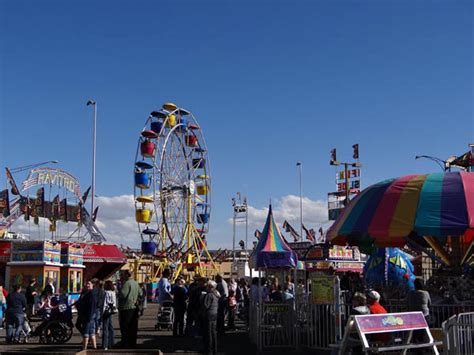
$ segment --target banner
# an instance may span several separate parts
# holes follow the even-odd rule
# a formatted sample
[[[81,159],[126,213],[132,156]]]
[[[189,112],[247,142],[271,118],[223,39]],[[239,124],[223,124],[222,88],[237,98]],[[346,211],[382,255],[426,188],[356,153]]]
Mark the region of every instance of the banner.
[[[25,197],[21,197],[20,202],[20,210],[24,217],[24,221],[28,221],[30,217],[30,211],[29,198]]]
[[[20,193],[11,173],[9,169],[8,168],[4,168],[6,169],[6,173],[7,179],[11,186],[11,190],[12,194],[16,195],[20,195]]]
[[[7,189],[0,191],[0,213],[4,214],[3,215],[3,217],[8,217],[10,214],[9,197],[9,193],[8,189]]]
[[[60,213],[60,199],[59,194],[54,197],[54,198],[51,205],[51,213],[52,219],[56,220],[59,219]]]
[[[59,217],[62,221],[67,222],[68,220],[68,216],[67,199],[65,198],[60,202],[59,211]]]
[[[35,204],[36,215],[39,217],[43,217],[44,213],[44,188],[42,187],[37,190]]]
[[[290,233],[290,234],[293,238],[295,242],[299,241],[301,238],[294,228],[285,220],[282,226],[285,231],[285,232]]]

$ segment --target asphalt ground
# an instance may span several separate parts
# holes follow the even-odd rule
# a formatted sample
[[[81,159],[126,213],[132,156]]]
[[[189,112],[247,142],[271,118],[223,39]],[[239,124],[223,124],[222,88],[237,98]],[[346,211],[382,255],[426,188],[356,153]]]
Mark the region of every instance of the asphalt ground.
[[[161,350],[165,354],[199,354],[202,347],[202,342],[201,338],[185,337],[174,338],[170,330],[155,330],[157,308],[157,304],[149,304],[143,315],[139,320],[139,329],[138,334],[137,349]],[[79,332],[75,328],[72,337],[67,343],[59,345],[53,345],[39,344],[38,338],[31,338],[27,344],[19,344],[7,345],[5,341],[5,328],[0,331],[0,350],[1,354],[19,353],[51,354],[57,353],[68,354],[74,354],[81,351],[81,337]],[[218,352],[221,354],[252,354],[256,353],[256,348],[250,342],[245,324],[238,322],[236,331],[229,331],[218,338]],[[118,317],[114,315],[115,342],[120,342],[120,332],[118,322]],[[98,341],[99,348],[101,343],[101,339],[99,336]],[[38,323],[32,322],[33,329]]]

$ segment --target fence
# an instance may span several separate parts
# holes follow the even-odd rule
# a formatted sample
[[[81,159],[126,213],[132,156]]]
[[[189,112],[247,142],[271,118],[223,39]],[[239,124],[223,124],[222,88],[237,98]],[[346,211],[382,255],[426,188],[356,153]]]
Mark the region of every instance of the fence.
[[[264,303],[260,305],[256,303],[252,304],[249,313],[249,335],[253,343],[257,345],[259,350],[268,350],[278,348],[290,348],[303,347],[311,349],[330,350],[330,344],[338,343],[341,339],[350,313],[350,304],[319,304],[315,305],[307,298],[297,300],[296,306],[291,303]],[[446,323],[446,327],[450,328],[457,340],[455,344],[459,344],[459,338],[464,339],[468,335],[474,338],[474,305],[444,304],[442,305],[431,305],[430,310],[430,319],[429,324],[431,328],[441,328],[442,324],[450,317],[451,323]],[[408,311],[406,305],[402,303],[389,303],[386,308],[391,313]],[[461,340],[464,347],[469,346],[470,353],[458,353],[462,354],[474,354],[472,338],[470,343],[465,340]],[[466,316],[458,319],[455,315],[465,312],[470,312],[472,318],[466,320]],[[461,328],[466,324],[470,324],[469,328]],[[455,318],[457,323],[451,320]],[[450,324],[457,324],[455,327]],[[465,323],[460,323],[460,319]]]
[[[341,339],[349,314],[349,306],[343,304],[339,305],[329,304],[320,304],[316,305],[309,305],[308,321],[306,330],[307,332],[307,341],[305,344],[308,348],[315,349],[329,349],[330,344],[336,343]]]
[[[442,327],[444,335],[444,355],[470,355],[474,354],[474,312],[469,313],[464,313],[450,317],[449,319],[443,322]]]
[[[296,319],[296,314],[293,303],[266,303],[260,304],[256,303],[252,303],[250,308],[249,327],[249,333],[251,341],[258,346],[259,351],[280,348],[296,348],[297,344]]]
[[[468,312],[474,312],[474,304],[436,304],[430,306],[430,316],[428,322],[431,328],[441,328],[443,322],[452,316],[458,314]],[[387,311],[392,313],[397,312],[406,312],[408,311],[406,303],[395,302],[389,302],[387,305]]]

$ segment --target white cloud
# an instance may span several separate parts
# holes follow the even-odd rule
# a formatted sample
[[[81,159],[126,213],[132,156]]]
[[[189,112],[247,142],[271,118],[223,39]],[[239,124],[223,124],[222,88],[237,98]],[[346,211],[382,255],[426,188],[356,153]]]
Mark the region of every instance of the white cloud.
[[[135,219],[135,212],[133,195],[121,195],[111,197],[101,196],[96,198],[96,205],[100,207],[96,223],[106,238],[108,243],[121,244],[135,248],[139,248],[141,241]],[[299,232],[300,202],[299,196],[291,195],[286,195],[272,202],[273,213],[277,223],[280,229],[285,219]],[[303,223],[308,229],[312,228],[317,231],[321,225],[325,231],[330,223],[327,219],[327,202],[322,200],[312,200],[307,197],[303,197]],[[39,227],[32,222],[25,222],[21,217],[14,225],[13,230],[41,239],[49,237],[48,226],[49,222],[41,218]],[[254,230],[263,228],[268,212],[268,207],[261,208],[249,206],[248,212],[249,232],[252,236]],[[58,234],[66,236],[73,232],[76,227],[75,223],[68,223],[58,222]],[[219,247],[226,243],[222,240],[215,240],[213,247]],[[227,223],[232,224],[231,217]],[[211,234],[210,240],[214,239]]]
[[[96,224],[107,240],[107,243],[126,245],[132,247],[139,247],[141,242],[135,218],[134,198],[133,195],[111,196],[113,197],[100,196],[95,199],[96,206],[100,206]],[[42,239],[51,237],[48,231],[49,222],[45,219],[40,219],[39,225],[34,225],[32,218],[28,223],[21,218],[14,223],[12,231],[24,233],[35,239]],[[70,235],[76,228],[76,223],[70,222],[69,223],[57,222],[57,234],[62,237]],[[82,228],[82,235],[84,232],[84,228]]]

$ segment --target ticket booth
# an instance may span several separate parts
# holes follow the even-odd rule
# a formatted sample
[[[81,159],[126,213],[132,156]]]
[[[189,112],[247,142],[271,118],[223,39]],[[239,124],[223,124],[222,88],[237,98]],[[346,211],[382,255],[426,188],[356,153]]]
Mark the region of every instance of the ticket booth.
[[[60,255],[61,251],[59,243],[46,241],[14,241],[11,246],[11,261],[7,263],[6,270],[6,285],[9,290],[14,285],[27,286],[32,278],[36,278],[38,289],[43,289],[48,278],[52,279],[56,292],[60,287],[60,270],[61,266],[60,259]]]
[[[74,244],[64,243],[61,248],[61,261],[62,265],[60,274],[61,278],[62,293],[66,293],[68,296],[68,304],[71,304],[78,300],[83,286],[83,274],[85,266],[83,264],[83,257],[84,249],[78,244]]]

